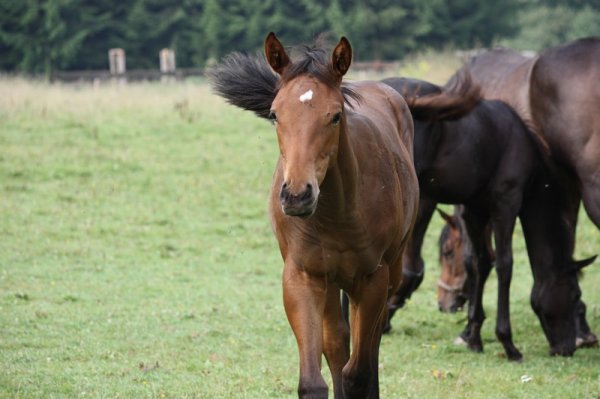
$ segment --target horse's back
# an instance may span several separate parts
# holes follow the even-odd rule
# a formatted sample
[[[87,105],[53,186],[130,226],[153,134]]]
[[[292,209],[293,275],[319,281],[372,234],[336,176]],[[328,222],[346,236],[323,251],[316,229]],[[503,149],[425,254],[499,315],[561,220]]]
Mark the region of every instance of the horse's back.
[[[532,112],[554,152],[563,160],[572,165],[577,169],[581,167],[597,169],[600,165],[600,83],[600,38],[583,39],[547,50],[541,54],[532,71],[530,91],[530,97]],[[591,165],[580,165],[587,162]]]
[[[403,95],[411,97],[416,96],[421,96],[441,93],[442,89],[438,86],[429,82],[411,78],[397,77],[390,77],[380,81],[390,86]]]
[[[528,98],[529,78],[536,58],[526,56],[514,50],[502,48],[497,48],[475,56],[468,62],[468,68],[476,84],[480,85],[482,97],[486,99],[503,101],[515,109],[521,118],[527,121],[531,120]]]
[[[353,104],[353,111],[370,119],[382,132],[382,134],[390,135],[391,138],[400,137],[402,144],[407,147],[412,155],[413,125],[410,111],[403,97],[397,92],[387,85],[379,82],[366,81],[352,83],[352,86],[360,95],[362,99]]]

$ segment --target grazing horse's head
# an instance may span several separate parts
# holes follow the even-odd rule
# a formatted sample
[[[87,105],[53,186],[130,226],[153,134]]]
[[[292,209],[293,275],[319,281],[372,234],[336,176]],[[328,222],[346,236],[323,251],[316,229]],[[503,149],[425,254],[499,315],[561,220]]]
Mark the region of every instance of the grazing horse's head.
[[[584,267],[592,263],[596,256],[580,261],[572,261],[571,265],[561,273],[550,278],[534,282],[530,298],[532,307],[539,319],[544,332],[549,342],[551,355],[571,356],[576,348],[576,328],[577,306],[580,301],[581,293],[578,282],[577,273]]]
[[[303,59],[292,61],[275,35],[271,32],[265,40],[265,52],[266,58],[271,67],[280,77],[279,88],[272,104],[269,117],[276,127],[283,178],[279,196],[283,212],[290,216],[310,217],[316,210],[321,185],[329,167],[336,162],[340,132],[344,127],[344,97],[341,90],[341,79],[350,66],[352,54],[351,47],[347,39],[343,37],[334,49],[330,59],[321,48],[307,49]]]
[[[437,287],[438,306],[440,311],[453,313],[461,309],[467,299],[467,269],[472,261],[473,256],[470,244],[462,222],[458,216],[449,215],[438,208],[438,211],[446,222],[443,228],[439,243],[439,253],[441,269],[441,274],[437,283]]]

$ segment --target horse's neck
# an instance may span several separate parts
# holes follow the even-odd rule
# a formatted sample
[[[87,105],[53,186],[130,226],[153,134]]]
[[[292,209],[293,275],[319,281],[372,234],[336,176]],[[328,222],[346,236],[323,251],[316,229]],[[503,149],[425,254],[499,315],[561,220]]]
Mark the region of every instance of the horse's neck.
[[[576,207],[571,208],[567,202],[557,197],[562,195],[556,181],[551,180],[549,183],[539,182],[534,183],[536,186],[525,201],[521,210],[520,217],[531,265],[536,279],[548,278],[553,276],[552,271],[561,269],[571,259],[574,246],[574,222],[576,218],[570,213],[576,211]]]
[[[318,215],[330,219],[337,219],[344,220],[356,211],[358,190],[357,188],[359,176],[359,166],[345,126],[340,133],[339,146],[335,163],[331,165],[323,182],[320,188],[321,190],[319,202]]]

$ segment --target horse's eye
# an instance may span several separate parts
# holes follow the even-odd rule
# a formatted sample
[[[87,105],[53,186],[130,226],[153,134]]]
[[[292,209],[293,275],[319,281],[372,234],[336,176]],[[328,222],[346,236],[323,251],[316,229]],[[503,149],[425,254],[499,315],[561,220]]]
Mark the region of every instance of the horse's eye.
[[[268,118],[273,124],[277,122],[277,116],[275,112],[274,111],[270,111]]]
[[[337,112],[333,117],[331,122],[332,124],[333,125],[338,125],[341,120],[341,112]]]

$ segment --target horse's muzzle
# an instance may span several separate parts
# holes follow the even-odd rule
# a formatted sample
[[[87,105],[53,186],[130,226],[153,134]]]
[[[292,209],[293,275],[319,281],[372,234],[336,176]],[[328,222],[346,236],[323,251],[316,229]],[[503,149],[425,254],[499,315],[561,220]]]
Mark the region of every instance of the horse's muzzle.
[[[312,216],[316,209],[317,203],[315,195],[311,184],[307,184],[302,192],[292,195],[286,182],[282,186],[280,194],[280,200],[283,212],[289,216],[294,216],[306,218]]]

